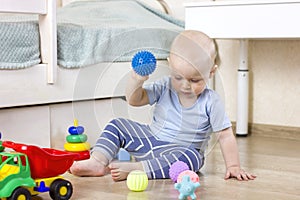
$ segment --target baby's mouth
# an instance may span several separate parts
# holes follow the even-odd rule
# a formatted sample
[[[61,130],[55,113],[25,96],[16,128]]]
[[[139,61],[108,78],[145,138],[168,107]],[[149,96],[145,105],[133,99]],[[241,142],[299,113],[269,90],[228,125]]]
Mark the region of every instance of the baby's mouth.
[[[194,94],[190,91],[182,91],[180,92],[184,95],[191,95]]]

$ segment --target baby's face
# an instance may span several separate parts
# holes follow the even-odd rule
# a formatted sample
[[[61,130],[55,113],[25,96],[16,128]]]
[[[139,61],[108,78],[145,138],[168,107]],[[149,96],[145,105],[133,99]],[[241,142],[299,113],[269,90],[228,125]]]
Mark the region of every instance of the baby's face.
[[[188,62],[178,56],[172,55],[171,57],[170,55],[170,60],[171,76],[172,85],[175,90],[178,94],[180,96],[186,98],[196,98],[203,92],[206,87],[206,80],[196,68]]]

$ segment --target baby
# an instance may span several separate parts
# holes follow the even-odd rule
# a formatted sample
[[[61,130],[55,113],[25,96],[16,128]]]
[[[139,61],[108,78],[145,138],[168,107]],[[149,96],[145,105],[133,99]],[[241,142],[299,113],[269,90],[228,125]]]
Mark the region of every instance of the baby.
[[[110,171],[113,181],[125,180],[132,170],[142,170],[147,173],[149,179],[158,179],[169,178],[169,167],[178,160],[185,162],[191,170],[197,172],[203,166],[205,151],[211,134],[218,134],[219,141],[225,162],[226,167],[225,180],[234,177],[240,180],[254,180],[255,176],[241,169],[236,141],[231,127],[231,123],[225,112],[223,104],[217,93],[206,86],[209,78],[213,76],[217,66],[217,48],[215,42],[201,31],[187,30],[179,34],[174,40],[170,49],[169,64],[172,74],[150,84],[143,84],[149,77],[140,76],[133,71],[128,81],[126,92],[126,99],[131,106],[141,106],[149,104],[154,106],[152,123],[148,124],[142,124],[128,119],[118,118],[109,122],[103,130],[91,152],[91,159],[75,162],[70,169],[71,174],[82,176],[103,176]],[[134,157],[136,162],[117,162],[113,160],[120,148],[124,148]]]

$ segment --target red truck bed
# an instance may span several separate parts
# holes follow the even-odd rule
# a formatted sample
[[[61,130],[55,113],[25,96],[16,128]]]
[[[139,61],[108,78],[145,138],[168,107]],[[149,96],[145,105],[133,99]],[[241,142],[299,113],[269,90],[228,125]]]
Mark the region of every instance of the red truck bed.
[[[41,148],[33,145],[29,145],[11,142],[12,141],[3,141],[3,146],[6,147],[11,148],[18,152],[26,154],[28,158],[30,165],[31,173],[31,177],[34,179],[39,178],[43,178],[54,177],[62,174],[66,172],[70,168],[74,161],[78,158],[79,154],[59,150],[48,148]]]

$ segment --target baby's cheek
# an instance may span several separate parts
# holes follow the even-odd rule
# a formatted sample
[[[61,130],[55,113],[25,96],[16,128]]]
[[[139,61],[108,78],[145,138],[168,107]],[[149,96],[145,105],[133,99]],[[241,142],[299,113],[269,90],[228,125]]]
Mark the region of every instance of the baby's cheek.
[[[204,91],[205,87],[201,86],[198,86],[193,88],[193,93],[194,91],[195,95],[199,95]]]

